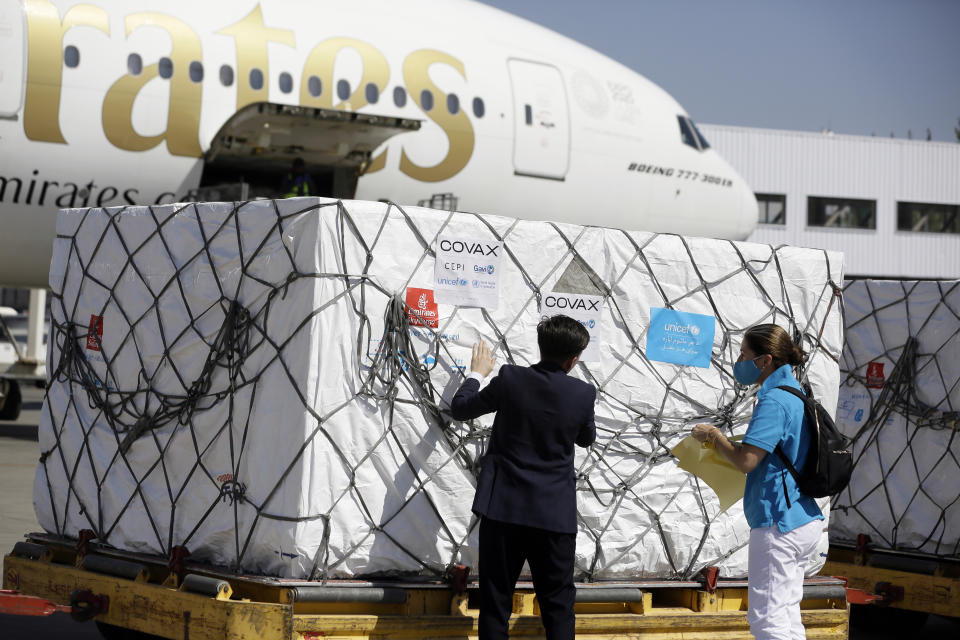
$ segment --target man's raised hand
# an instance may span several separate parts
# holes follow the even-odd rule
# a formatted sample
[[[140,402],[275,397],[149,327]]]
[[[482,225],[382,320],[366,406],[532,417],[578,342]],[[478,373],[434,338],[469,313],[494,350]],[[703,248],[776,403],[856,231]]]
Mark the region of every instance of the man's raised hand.
[[[485,377],[492,372],[496,363],[496,358],[491,354],[490,347],[483,340],[474,344],[472,350],[471,371],[479,374]]]

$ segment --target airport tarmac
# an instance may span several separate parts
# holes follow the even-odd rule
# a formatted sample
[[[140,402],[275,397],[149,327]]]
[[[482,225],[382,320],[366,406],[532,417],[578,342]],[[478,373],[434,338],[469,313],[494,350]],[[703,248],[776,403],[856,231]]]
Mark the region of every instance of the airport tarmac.
[[[0,548],[6,554],[26,533],[41,530],[32,506],[32,486],[39,453],[37,430],[42,403],[42,390],[28,386],[23,389],[24,405],[19,419],[14,422],[0,421],[0,485],[4,489],[0,494]],[[942,640],[960,637],[960,623],[938,616],[930,616],[921,627],[908,611],[880,610],[866,607],[853,612],[850,640],[894,640],[909,636],[911,640]],[[93,623],[75,623],[68,614],[58,613],[49,617],[39,618],[0,615],[0,635],[6,640],[43,640],[50,638],[77,640],[98,640],[102,638]]]

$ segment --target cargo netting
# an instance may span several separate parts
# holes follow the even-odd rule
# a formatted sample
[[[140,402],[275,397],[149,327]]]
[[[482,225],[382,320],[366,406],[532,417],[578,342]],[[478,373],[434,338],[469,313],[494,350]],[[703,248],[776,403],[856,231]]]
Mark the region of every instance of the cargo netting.
[[[960,281],[889,281],[855,280],[845,283],[846,317],[846,342],[841,363],[842,382],[837,417],[838,426],[854,442],[855,470],[849,487],[833,500],[832,540],[854,544],[860,535],[868,535],[872,546],[883,549],[916,552],[947,558],[960,558],[960,308]]]
[[[499,363],[532,364],[538,360],[535,329],[551,291],[602,296],[601,357],[570,372],[598,387],[596,444],[576,457],[579,520],[577,579],[689,578],[708,565],[728,576],[745,575],[749,532],[739,503],[723,512],[710,487],[678,467],[669,452],[699,422],[713,422],[730,435],[746,432],[755,392],[735,384],[732,372],[744,331],[756,323],[782,324],[808,354],[798,374],[828,407],[835,406],[843,337],[839,253],[436,211],[391,204],[305,199],[61,211],[51,273],[50,383],[40,427],[42,455],[34,491],[38,517],[46,530],[72,537],[89,528],[104,545],[167,556],[175,546],[188,549],[192,558],[242,571],[311,579],[396,575],[439,578],[452,562],[476,566],[477,520],[470,510],[478,459],[490,434],[492,415],[462,423],[450,418],[447,404],[468,371],[470,345],[481,337],[491,344]],[[439,304],[437,327],[411,325],[410,287],[432,287],[437,237],[450,233],[503,243],[499,305],[494,309]],[[645,348],[652,306],[713,316],[716,330],[708,367],[681,366],[647,359]]]

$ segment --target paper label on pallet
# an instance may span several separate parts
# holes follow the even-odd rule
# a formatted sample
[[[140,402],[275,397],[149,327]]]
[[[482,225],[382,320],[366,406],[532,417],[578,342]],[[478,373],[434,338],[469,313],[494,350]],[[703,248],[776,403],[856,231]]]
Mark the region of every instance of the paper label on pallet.
[[[590,341],[580,356],[579,361],[587,363],[600,361],[600,350],[603,340],[603,336],[601,324],[603,298],[599,296],[552,292],[544,298],[541,317],[545,318],[557,315],[566,315],[581,323],[587,330],[590,335]]]
[[[453,237],[441,236],[436,243],[435,278],[435,300],[440,303],[463,306],[469,306],[496,309],[499,303],[500,259],[503,250],[502,243],[484,238]]]

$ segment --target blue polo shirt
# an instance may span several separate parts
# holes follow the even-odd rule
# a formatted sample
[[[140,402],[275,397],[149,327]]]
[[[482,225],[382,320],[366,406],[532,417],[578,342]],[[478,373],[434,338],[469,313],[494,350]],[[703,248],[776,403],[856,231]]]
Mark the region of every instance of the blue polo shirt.
[[[782,365],[763,382],[757,394],[757,402],[743,442],[763,449],[768,453],[753,471],[747,474],[744,496],[744,512],[750,528],[762,528],[776,525],[781,532],[785,533],[823,516],[814,499],[801,493],[794,479],[774,451],[778,443],[798,470],[803,465],[809,448],[810,434],[803,428],[804,410],[803,402],[788,392],[775,388],[782,385],[801,389],[788,364]],[[791,507],[787,507],[784,485],[789,493]]]

